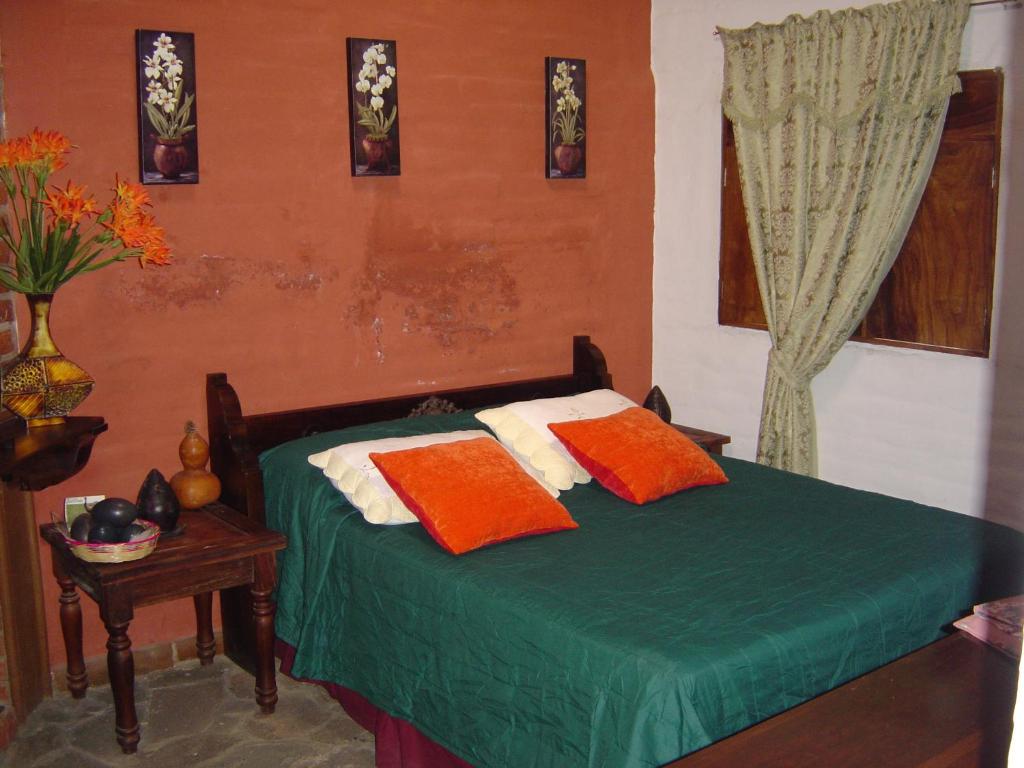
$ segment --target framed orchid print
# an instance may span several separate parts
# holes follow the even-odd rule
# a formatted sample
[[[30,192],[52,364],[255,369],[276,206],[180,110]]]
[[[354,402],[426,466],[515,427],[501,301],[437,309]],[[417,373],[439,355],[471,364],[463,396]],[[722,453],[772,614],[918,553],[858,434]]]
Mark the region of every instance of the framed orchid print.
[[[546,84],[546,122],[547,142],[545,174],[547,178],[586,178],[586,105],[587,101],[586,84],[586,65],[584,60],[561,57],[546,57],[545,62]]]
[[[136,30],[136,63],[138,102],[140,182],[144,184],[193,184],[199,181],[198,160],[195,49],[193,33],[152,30]]]
[[[352,176],[400,175],[401,163],[399,137],[398,70],[395,41],[358,38],[347,38],[348,64],[349,117]]]

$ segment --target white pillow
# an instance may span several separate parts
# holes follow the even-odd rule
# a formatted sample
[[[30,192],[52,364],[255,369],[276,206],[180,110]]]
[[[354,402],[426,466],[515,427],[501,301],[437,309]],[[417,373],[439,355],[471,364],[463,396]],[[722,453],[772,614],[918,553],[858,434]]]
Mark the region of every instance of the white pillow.
[[[571,396],[522,401],[477,413],[475,417],[492,429],[500,440],[516,457],[526,461],[553,487],[567,491],[576,483],[588,483],[592,477],[568,452],[546,425],[553,423],[609,416],[637,404],[612,390],[602,389]]]
[[[309,463],[321,469],[327,478],[364,517],[369,523],[389,525],[419,522],[416,516],[406,507],[369,458],[371,452],[383,453],[483,437],[494,438],[484,430],[463,430],[449,432],[348,443],[308,456]],[[524,469],[557,499],[558,490],[545,483],[540,473],[521,460],[517,459]],[[456,483],[459,478],[444,478]]]

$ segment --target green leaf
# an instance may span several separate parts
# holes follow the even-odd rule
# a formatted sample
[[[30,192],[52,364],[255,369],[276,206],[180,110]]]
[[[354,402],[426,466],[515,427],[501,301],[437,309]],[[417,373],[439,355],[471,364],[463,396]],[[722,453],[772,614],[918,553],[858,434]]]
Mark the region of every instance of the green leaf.
[[[11,276],[8,272],[9,268],[5,265],[0,265],[0,282],[6,289],[22,293],[27,293],[31,292],[31,287],[23,283]]]
[[[64,241],[64,237],[66,230],[66,224],[63,222],[58,222],[47,234],[45,240],[45,246],[39,269],[37,275],[44,275],[53,271],[54,265],[59,262],[59,256]]]
[[[158,135],[166,137],[170,134],[170,129],[166,119],[154,105],[147,103],[145,106],[151,123],[156,131]]]
[[[49,291],[54,290],[66,280],[67,267],[79,251],[80,236],[76,229],[71,231],[67,238],[59,237],[60,246],[53,255],[50,269],[40,277],[40,283]]]
[[[38,215],[40,206],[37,202],[33,201],[31,205],[30,214],[26,217],[25,226],[30,235],[29,244],[30,246],[26,253],[30,274],[35,275],[40,273],[44,250],[46,246],[41,230],[42,230]]]
[[[6,226],[0,227],[0,241],[2,241],[12,253],[17,253],[18,249],[14,241],[12,233],[7,230]]]
[[[124,251],[111,257],[101,261],[84,263],[76,266],[73,270],[69,272],[64,280],[66,282],[78,274],[92,272],[114,263],[123,261],[130,256],[136,255],[129,251]],[[132,249],[136,251],[139,249]]]
[[[32,273],[31,266],[30,253],[32,246],[30,237],[26,234],[21,241],[16,256],[16,264],[19,277],[26,277]],[[27,227],[27,223],[23,223],[21,227],[23,234]]]
[[[183,127],[189,120],[191,113],[191,109],[194,99],[194,94],[187,94],[183,100],[178,101],[178,106],[173,114],[168,126],[167,138],[181,138],[183,131]],[[175,95],[176,102],[181,96],[181,83],[179,83]]]
[[[6,264],[0,264],[0,282],[9,289],[24,293],[31,292],[31,284],[25,281],[13,266]]]

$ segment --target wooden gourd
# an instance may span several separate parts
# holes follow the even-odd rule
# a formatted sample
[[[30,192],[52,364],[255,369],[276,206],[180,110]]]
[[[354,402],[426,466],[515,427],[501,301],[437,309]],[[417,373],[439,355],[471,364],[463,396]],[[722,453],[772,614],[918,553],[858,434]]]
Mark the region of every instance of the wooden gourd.
[[[193,422],[186,423],[184,438],[179,447],[179,456],[184,468],[170,479],[170,484],[182,508],[187,509],[196,509],[217,499],[221,491],[221,484],[218,478],[205,468],[209,458],[209,445],[199,434]]]

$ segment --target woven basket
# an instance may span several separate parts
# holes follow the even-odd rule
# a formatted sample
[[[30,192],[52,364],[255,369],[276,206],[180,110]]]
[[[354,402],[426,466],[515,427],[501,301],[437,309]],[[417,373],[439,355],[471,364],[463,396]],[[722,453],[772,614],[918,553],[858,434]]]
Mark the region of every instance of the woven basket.
[[[113,563],[126,562],[140,559],[150,554],[155,548],[160,535],[160,529],[158,525],[146,520],[139,519],[134,521],[148,529],[148,534],[145,538],[130,542],[122,543],[91,543],[78,541],[69,537],[63,525],[60,529],[69,548],[74,555],[83,561],[102,563]]]

